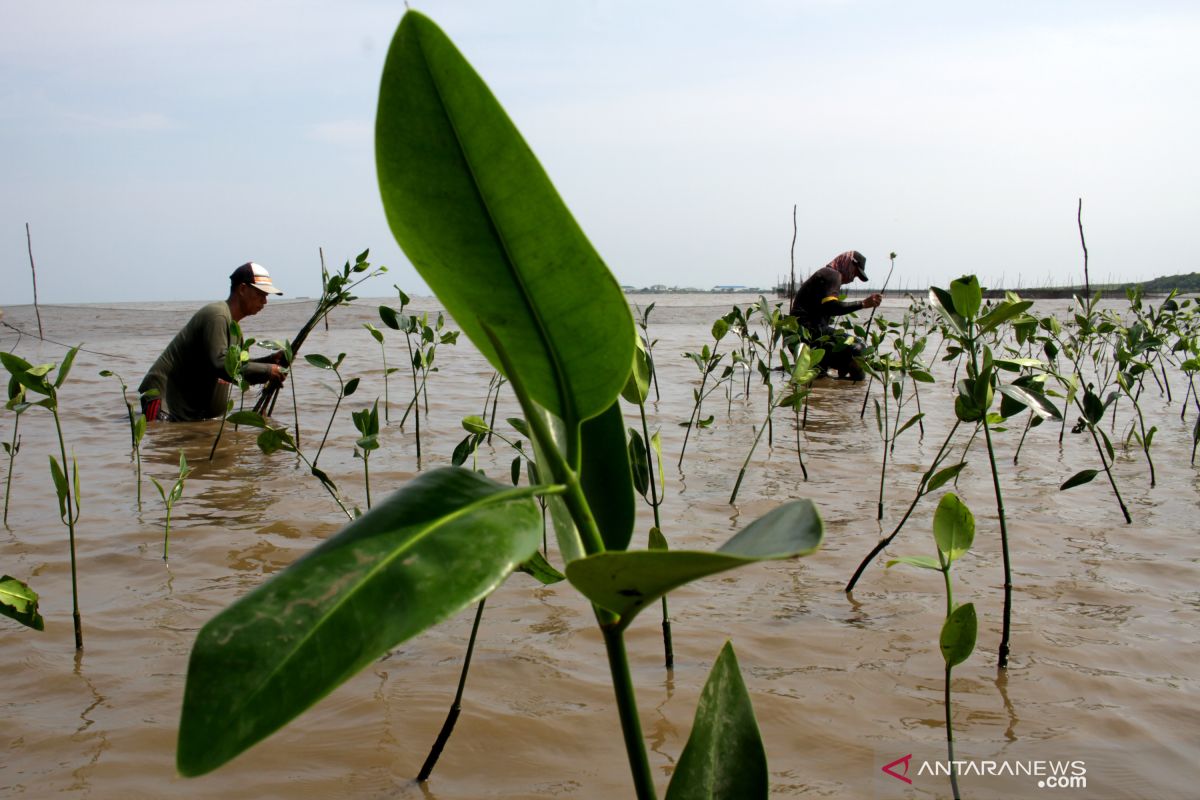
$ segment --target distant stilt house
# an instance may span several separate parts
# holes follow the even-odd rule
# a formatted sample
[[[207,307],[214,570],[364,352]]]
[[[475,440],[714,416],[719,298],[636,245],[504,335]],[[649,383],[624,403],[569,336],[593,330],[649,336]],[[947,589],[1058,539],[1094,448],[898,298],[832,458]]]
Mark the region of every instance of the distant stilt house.
[[[715,285],[711,290],[712,292],[723,293],[731,293],[747,291],[748,287],[744,285]]]

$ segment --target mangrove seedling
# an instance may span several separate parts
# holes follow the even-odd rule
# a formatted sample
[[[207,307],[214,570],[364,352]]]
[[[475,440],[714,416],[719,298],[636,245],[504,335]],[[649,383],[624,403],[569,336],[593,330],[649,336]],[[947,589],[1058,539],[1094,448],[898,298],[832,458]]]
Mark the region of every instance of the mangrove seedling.
[[[346,261],[341,271],[327,274],[322,258],[322,272],[323,292],[311,317],[291,340],[286,366],[290,368],[310,332],[336,307],[354,302],[357,298],[352,291],[364,281],[387,272],[386,266],[371,267],[368,248],[356,256],[353,263]],[[265,418],[272,414],[279,387],[277,383],[269,382],[252,409]]]
[[[243,410],[230,415],[230,421],[235,424],[251,426],[260,430],[256,442],[261,451],[267,456],[279,451],[295,453],[307,467],[312,475],[317,478],[349,519],[353,520],[357,517],[346,506],[335,483],[328,475],[305,456],[285,427],[272,426],[260,413],[249,410]]]
[[[649,318],[655,306],[655,302],[651,302],[645,309],[637,309],[636,305],[635,323],[640,330],[639,336],[644,346],[649,367],[650,380],[655,389],[656,401],[661,399],[653,354],[653,346],[657,344],[658,340],[651,337],[649,333]]]
[[[643,339],[640,335],[635,341],[634,359],[630,376],[621,394],[624,399],[638,406],[642,432],[629,428],[628,454],[635,489],[651,507],[655,523],[648,533],[648,547],[652,550],[669,550],[668,543],[663,533],[659,510],[665,494],[665,473],[663,467],[660,431],[649,433],[645,410],[653,369],[649,353]],[[661,602],[665,668],[672,669],[674,664],[673,642],[667,595],[663,594]],[[654,453],[654,458],[650,459],[650,451]]]
[[[397,371],[400,368],[388,368],[387,364],[385,340],[383,333],[371,323],[363,323],[363,327],[367,330],[380,346],[383,369],[384,385],[384,419],[385,423],[390,422],[389,409],[390,405],[389,394],[389,386],[388,379],[391,374]]]
[[[249,348],[254,342],[254,338],[244,339],[240,326],[236,320],[230,320],[228,332],[229,345],[225,354],[225,371],[231,382],[239,387],[241,401],[244,405],[244,398],[248,385],[243,374],[244,366],[250,359]],[[209,462],[214,459],[228,415],[233,411],[234,402],[232,397],[227,400],[225,413],[222,415],[218,430],[210,451]]]
[[[133,409],[126,392],[127,386],[120,375],[110,370],[101,370],[98,375],[105,377],[114,377],[120,385],[123,400],[126,407],[131,436],[131,457],[136,463],[136,500],[138,509],[141,510],[141,462],[140,445],[147,430],[147,421],[144,415],[140,412],[135,416]],[[148,398],[157,396],[158,389],[151,389],[147,394]]]
[[[706,343],[699,353],[685,352],[683,356],[689,359],[696,365],[701,377],[699,387],[693,389],[694,404],[689,420],[679,424],[686,429],[678,461],[678,467],[682,469],[684,456],[692,428],[705,428],[712,424],[713,416],[706,419],[701,417],[701,409],[703,400],[720,386],[724,381],[732,377],[732,368],[727,366],[720,378],[706,392],[705,388],[709,378],[716,370],[725,354],[717,352],[720,341],[728,333],[730,326],[728,320],[723,317],[715,320],[711,331],[714,341],[712,349]]]
[[[53,455],[49,456],[51,476],[57,493],[61,519],[68,528],[71,572],[72,602],[75,644],[77,651],[83,648],[81,616],[79,608],[75,539],[76,525],[80,512],[80,490],[77,461],[72,457],[68,474],[65,440],[62,430],[59,412],[58,390],[66,380],[81,345],[68,350],[52,382],[47,375],[55,368],[55,364],[32,365],[12,353],[0,352],[0,361],[16,381],[29,392],[39,395],[43,398],[14,405],[13,410],[37,406],[47,409],[52,413],[59,445],[61,465]]]
[[[943,319],[948,338],[953,339],[967,361],[966,378],[958,382],[954,413],[959,421],[976,423],[983,429],[991,473],[999,526],[1004,574],[1004,605],[1002,634],[998,652],[998,668],[1007,669],[1011,625],[1012,577],[1007,521],[992,437],[992,426],[1004,420],[1003,414],[991,412],[996,390],[1014,402],[1008,414],[1026,408],[1045,417],[1058,419],[1061,413],[1045,396],[1026,386],[1000,384],[991,348],[984,343],[984,337],[998,330],[1000,326],[1027,310],[1033,304],[1010,293],[982,316],[982,290],[976,277],[972,275],[951,282],[949,291],[931,286],[929,301]]]
[[[824,528],[811,501],[787,502],[746,527],[715,552],[630,550],[636,507],[618,397],[631,369],[635,332],[626,298],[498,102],[446,36],[426,16],[407,11],[387,54],[376,120],[376,161],[386,217],[407,257],[483,356],[506,376],[522,408],[544,484],[511,487],[466,469],[447,467],[426,472],[209,621],[199,633],[189,661],[177,750],[177,767],[186,776],[208,773],[273,733],[390,649],[487,596],[538,549],[542,525],[534,497],[547,496],[568,581],[591,603],[607,658],[635,796],[645,800],[656,796],[625,644],[625,632],[641,610],[679,586],[747,564],[806,555],[818,549]],[[766,798],[769,772],[752,708],[730,648],[717,658],[681,759],[668,788],[668,798],[714,796],[721,787],[734,787],[740,797]]]
[[[730,505],[734,504],[754,452],[760,441],[764,431],[768,429],[771,416],[777,407],[781,406],[797,410],[802,406],[811,390],[811,384],[820,372],[820,364],[825,352],[821,348],[810,349],[807,344],[801,344],[798,350],[795,361],[788,376],[788,381],[781,398],[776,402],[772,386],[766,419],[758,429],[743,464],[740,469],[729,500]],[[807,471],[798,445],[797,450],[804,479],[807,480]],[[783,357],[786,365],[787,357],[785,353]]]
[[[163,560],[168,561],[169,534],[171,517],[174,505],[181,497],[183,492],[185,481],[191,471],[187,463],[183,450],[181,448],[177,477],[171,489],[167,490],[151,475],[151,480],[161,497],[166,510],[164,525],[164,535]]]
[[[369,471],[369,458],[371,451],[379,448],[379,429],[378,398],[371,408],[353,412],[352,416],[353,424],[360,435],[355,444],[354,457],[362,459],[364,468],[364,479],[366,495],[366,506],[369,511],[371,507],[370,480]]]
[[[950,572],[952,563],[969,550],[974,539],[975,521],[970,509],[953,493],[946,493],[934,514],[933,527],[937,553],[937,561],[924,556],[901,557],[887,562],[888,567],[901,563],[942,572],[946,594],[946,614],[939,638],[939,645],[945,664],[943,701],[945,713],[948,760],[951,766],[950,778],[954,799],[961,800],[957,780],[958,768],[955,761],[951,697],[952,668],[968,659],[973,651],[977,636],[977,616],[973,603],[958,605],[954,604]]]
[[[317,464],[342,400],[354,394],[359,384],[359,378],[355,377],[347,381],[343,379],[339,369],[346,357],[346,353],[340,353],[333,361],[321,354],[310,354],[305,356],[306,361],[317,368],[333,372],[338,381],[338,387],[326,386],[336,397],[335,405],[317,451],[311,463],[311,467],[315,468]]]
[[[27,627],[40,631],[44,631],[44,620],[38,610],[38,603],[39,595],[25,583],[8,575],[4,575],[0,580],[0,615],[8,617]]]

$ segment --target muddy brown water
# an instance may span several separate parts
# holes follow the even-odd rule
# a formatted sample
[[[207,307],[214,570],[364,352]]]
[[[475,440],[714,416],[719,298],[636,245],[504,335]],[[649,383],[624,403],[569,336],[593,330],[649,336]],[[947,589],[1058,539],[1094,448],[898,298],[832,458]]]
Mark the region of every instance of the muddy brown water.
[[[216,422],[158,426],[146,436],[141,509],[137,507],[125,412],[116,382],[96,373],[114,369],[132,386],[198,303],[42,307],[47,338],[84,347],[61,394],[64,434],[79,463],[83,491],[77,548],[85,649],[73,650],[68,550],[45,457],[56,450],[50,416],[35,408],[22,416],[7,530],[0,531],[0,570],[27,581],[39,592],[47,630],[39,634],[0,617],[0,795],[16,797],[187,798],[612,798],[632,795],[602,644],[588,606],[566,585],[542,588],[515,574],[489,600],[459,725],[428,785],[412,781],[451,703],[473,610],[393,649],[280,732],[215,772],[192,780],[175,774],[174,748],[188,655],[197,631],[216,612],[335,532],[345,517],[292,455],[262,456],[250,431],[227,431],[214,461],[207,458]],[[761,386],[728,402],[722,390],[706,403],[715,425],[692,436],[682,470],[676,467],[696,369],[679,355],[706,343],[712,320],[749,295],[632,297],[659,303],[651,319],[662,398],[650,402],[651,426],[662,430],[667,484],[662,527],[674,548],[714,548],[749,522],[791,497],[813,498],[827,524],[824,548],[810,558],[753,566],[690,585],[670,595],[677,667],[664,671],[659,614],[645,611],[629,631],[629,651],[651,762],[662,793],[686,740],[700,689],[723,642],[733,640],[765,740],[773,796],[862,797],[948,797],[947,778],[917,774],[922,762],[944,758],[943,663],[936,644],[945,602],[937,573],[873,564],[851,598],[841,590],[861,558],[897,521],[953,419],[948,369],[921,393],[926,429],[903,434],[889,468],[884,522],[874,519],[881,449],[872,418],[859,419],[864,386],[820,380],[801,439],[810,480],[801,481],[793,420],[778,414],[771,448],[764,439],[734,507],[727,499],[767,400]],[[1200,473],[1189,462],[1193,412],[1180,421],[1181,379],[1173,404],[1148,391],[1159,485],[1152,490],[1140,451],[1119,451],[1116,474],[1135,521],[1126,526],[1104,482],[1059,493],[1061,480],[1096,461],[1082,435],[1059,444],[1056,425],[1034,429],[1013,466],[1019,426],[997,437],[1015,566],[1011,668],[997,674],[1002,574],[995,508],[983,443],[976,442],[957,488],[979,520],[975,547],[954,569],[956,600],[975,602],[981,618],[978,648],[954,673],[954,721],[960,757],[1033,769],[1037,760],[1084,764],[1087,787],[1055,788],[1037,775],[962,778],[964,797],[1197,797],[1196,743],[1200,737],[1200,569],[1197,564]],[[344,373],[363,377],[362,388],[340,411],[320,462],[354,503],[363,504],[361,462],[353,458],[350,413],[384,392],[379,348],[360,326],[377,315],[365,299],[314,332],[304,352],[348,353]],[[426,468],[449,462],[464,415],[481,413],[490,370],[466,339],[440,350],[422,428]],[[399,372],[390,381],[392,421],[371,461],[374,494],[398,487],[417,474],[411,425],[399,428],[407,385]],[[311,453],[333,407],[321,371],[303,365],[295,375],[303,446]],[[169,566],[161,559],[163,507],[147,476],[172,480],[181,448],[195,469],[174,512]],[[311,311],[311,302],[275,302],[243,326],[259,339],[292,336]],[[932,499],[921,505],[888,554],[932,554]],[[65,348],[2,328],[0,344],[35,363],[61,360]],[[512,454],[499,443],[480,452],[480,467],[503,480]],[[36,332],[32,307],[7,307],[5,322]],[[389,364],[404,367],[401,334],[389,331]],[[909,785],[880,768],[907,755]],[[643,542],[653,517],[643,504],[634,541]],[[291,421],[290,394],[276,406],[277,420]],[[506,390],[498,419],[518,413]],[[0,437],[11,438],[13,415],[0,416]],[[435,299],[416,300],[417,309],[437,310]]]

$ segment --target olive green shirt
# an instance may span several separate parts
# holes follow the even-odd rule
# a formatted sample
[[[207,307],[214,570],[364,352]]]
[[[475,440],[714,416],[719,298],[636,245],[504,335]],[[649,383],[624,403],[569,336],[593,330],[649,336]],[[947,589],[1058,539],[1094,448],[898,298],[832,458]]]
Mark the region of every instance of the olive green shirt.
[[[173,421],[194,421],[222,416],[226,411],[231,378],[225,371],[225,358],[230,342],[229,329],[232,317],[227,301],[218,301],[205,306],[198,311],[171,341],[149,370],[138,389],[140,395],[157,388],[164,409]],[[253,361],[243,365],[243,375],[249,383],[264,383],[270,378],[270,364]]]

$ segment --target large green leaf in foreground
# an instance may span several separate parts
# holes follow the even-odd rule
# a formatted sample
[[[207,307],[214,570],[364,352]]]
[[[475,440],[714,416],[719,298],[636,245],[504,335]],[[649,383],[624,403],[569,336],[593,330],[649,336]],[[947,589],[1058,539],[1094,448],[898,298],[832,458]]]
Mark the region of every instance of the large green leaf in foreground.
[[[528,487],[504,486],[468,470],[447,467],[424,474],[263,585],[224,610],[201,629],[190,657],[177,752],[178,771],[188,776],[210,772],[287,723],[384,652],[487,595],[536,550],[541,541],[541,515]]]
[[[715,552],[676,550],[643,550],[599,553],[569,562],[566,572],[569,581],[592,602],[619,615],[626,626],[641,609],[676,588],[694,580],[758,561],[788,558],[811,554],[819,547],[823,536],[823,524],[813,503],[807,500],[797,500],[777,508],[747,526]]]
[[[666,800],[692,800],[698,798],[717,800],[748,800],[767,797],[769,793],[768,773],[766,755],[749,696],[741,675],[732,645],[727,641],[713,666],[699,700],[692,731],[674,772],[666,796]]]
[[[536,402],[571,424],[603,412],[624,386],[631,367],[635,335],[631,313],[620,288],[572,216],[540,164],[491,91],[445,35],[430,19],[411,11],[404,16],[392,42],[384,68],[376,124],[376,160],[381,196],[389,224],[402,250],[466,334],[497,369],[502,368],[494,347],[482,330],[485,324],[495,333]]]

